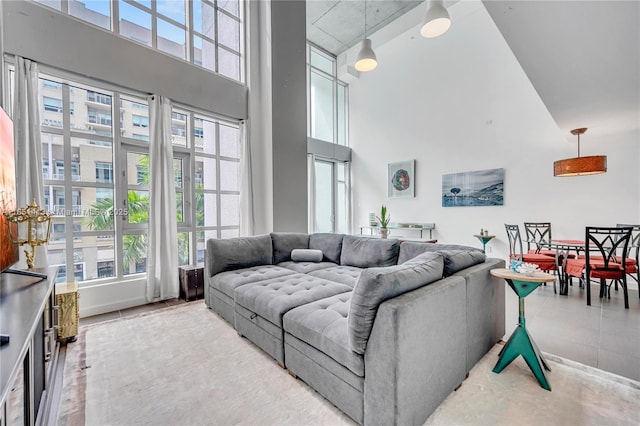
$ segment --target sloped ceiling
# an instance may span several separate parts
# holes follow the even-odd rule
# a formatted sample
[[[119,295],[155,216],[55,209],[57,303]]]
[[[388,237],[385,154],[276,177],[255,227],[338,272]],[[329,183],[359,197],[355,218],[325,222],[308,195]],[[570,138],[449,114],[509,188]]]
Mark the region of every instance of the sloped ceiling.
[[[590,133],[608,134],[634,132],[640,134],[640,1],[505,1],[485,0],[483,3],[557,124],[568,136],[571,129],[588,126]]]

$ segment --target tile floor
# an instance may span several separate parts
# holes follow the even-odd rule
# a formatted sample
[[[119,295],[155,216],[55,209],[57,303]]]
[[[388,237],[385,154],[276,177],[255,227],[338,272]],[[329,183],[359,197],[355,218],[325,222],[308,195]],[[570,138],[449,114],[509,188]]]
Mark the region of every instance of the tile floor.
[[[542,352],[549,353],[636,380],[640,382],[640,301],[637,284],[633,281],[629,283],[629,309],[624,308],[622,291],[611,290],[611,299],[599,299],[599,284],[591,284],[592,306],[586,306],[586,289],[580,288],[576,281],[569,288],[569,296],[561,296],[554,293],[553,285],[541,286],[525,298],[525,317],[528,330]],[[511,335],[517,323],[518,315],[518,298],[507,285],[506,289],[505,340]]]

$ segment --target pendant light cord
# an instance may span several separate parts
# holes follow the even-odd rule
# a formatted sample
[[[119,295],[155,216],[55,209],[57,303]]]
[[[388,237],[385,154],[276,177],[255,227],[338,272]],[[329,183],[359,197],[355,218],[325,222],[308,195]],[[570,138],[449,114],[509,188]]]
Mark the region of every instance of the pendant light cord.
[[[366,0],[364,0],[364,39],[368,38],[367,37],[367,17],[366,4]]]

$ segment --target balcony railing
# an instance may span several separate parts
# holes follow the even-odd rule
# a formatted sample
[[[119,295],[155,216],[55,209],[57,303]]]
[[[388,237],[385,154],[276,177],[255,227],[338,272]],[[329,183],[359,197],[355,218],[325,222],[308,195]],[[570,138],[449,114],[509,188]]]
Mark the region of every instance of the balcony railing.
[[[44,172],[43,175],[43,179],[48,180],[64,180],[64,173],[50,173]],[[82,177],[78,174],[72,174],[72,181],[80,181]]]

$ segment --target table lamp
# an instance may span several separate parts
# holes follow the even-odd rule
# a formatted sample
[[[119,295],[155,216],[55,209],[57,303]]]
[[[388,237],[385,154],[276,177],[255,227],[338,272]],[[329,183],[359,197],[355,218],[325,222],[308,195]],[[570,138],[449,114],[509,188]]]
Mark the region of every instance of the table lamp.
[[[29,272],[35,270],[35,250],[37,246],[48,244],[51,224],[51,215],[37,205],[35,199],[28,206],[9,213],[4,213],[8,221],[16,223],[18,227],[10,227],[10,237],[14,244],[21,246],[25,244],[31,246],[31,251],[24,249]]]

